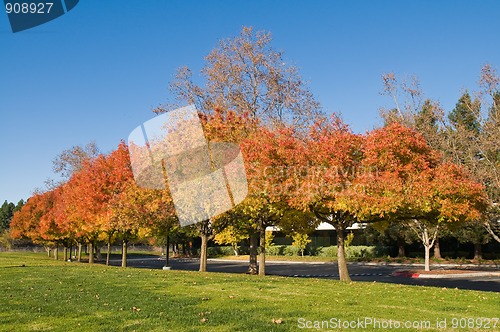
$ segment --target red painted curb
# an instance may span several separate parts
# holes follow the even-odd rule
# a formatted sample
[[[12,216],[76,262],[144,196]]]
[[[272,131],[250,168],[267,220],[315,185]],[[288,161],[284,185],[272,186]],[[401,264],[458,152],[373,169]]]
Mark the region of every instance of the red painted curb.
[[[411,271],[396,271],[391,274],[392,276],[401,277],[418,278],[420,277],[420,274],[416,273],[412,273]]]

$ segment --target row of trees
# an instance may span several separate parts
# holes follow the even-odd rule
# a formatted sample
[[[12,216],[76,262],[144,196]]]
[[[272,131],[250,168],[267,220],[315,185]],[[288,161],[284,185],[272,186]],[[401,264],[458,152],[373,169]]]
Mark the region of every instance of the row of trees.
[[[471,180],[463,168],[441,160],[439,154],[426,143],[422,135],[407,127],[394,123],[364,135],[355,134],[334,115],[330,120],[320,119],[306,134],[287,126],[272,130],[235,113],[217,110],[214,115],[203,119],[210,140],[225,136],[224,128],[233,134],[238,131],[247,133],[238,138],[245,161],[250,194],[245,201],[232,210],[198,226],[201,236],[209,237],[214,233],[231,231],[243,238],[250,237],[251,255],[255,260],[258,245],[260,249],[259,274],[265,274],[265,228],[274,224],[290,234],[308,234],[322,221],[332,224],[337,232],[339,272],[342,280],[349,280],[344,250],[345,230],[355,222],[413,223],[417,227],[426,251],[426,263],[428,268],[429,252],[433,240],[428,228],[453,223],[479,220],[488,203],[482,185]],[[118,237],[123,243],[123,266],[126,266],[126,244],[136,236],[167,234],[178,227],[172,200],[167,191],[142,189],[136,186],[132,174],[126,145],[122,143],[112,153],[85,160],[81,169],[74,173],[68,181],[47,192],[34,195],[14,217],[11,226],[12,237],[29,237],[35,242],[61,245],[67,248],[74,242],[89,244],[91,253],[89,261],[93,262],[93,246],[103,241],[109,245]],[[251,260],[251,270],[256,268]]]
[[[216,235],[230,243],[248,238],[250,245],[249,273],[265,274],[266,227],[272,225],[297,238],[312,231],[322,221],[334,225],[337,235],[339,276],[341,280],[350,280],[345,259],[345,230],[355,222],[376,223],[382,229],[392,225],[411,227],[419,236],[425,248],[426,269],[429,269],[430,250],[437,239],[439,229],[465,223],[480,224],[493,233],[498,183],[479,176],[467,163],[452,157],[447,148],[458,130],[456,126],[446,131],[437,118],[440,109],[437,104],[427,100],[411,109],[411,103],[400,109],[398,103],[398,85],[393,74],[384,76],[387,93],[393,95],[397,108],[384,112],[385,125],[366,134],[356,134],[337,116],[325,117],[295,67],[286,64],[281,54],[270,47],[270,34],[244,28],[238,37],[222,41],[207,57],[202,73],[205,85],[197,85],[189,68],[181,68],[171,85],[179,103],[193,103],[197,105],[207,139],[211,142],[233,142],[239,144],[244,158],[249,189],[247,198],[232,210],[192,227],[202,238],[200,270],[206,270],[206,246],[208,239]],[[100,241],[110,243],[118,237],[124,245],[124,267],[128,240],[140,234],[162,236],[175,234],[179,229],[172,200],[168,191],[138,189],[133,180],[126,146],[122,142],[117,149],[108,155],[94,154],[94,149],[78,149],[81,163],[68,163],[76,153],[63,155],[59,158],[61,169],[71,169],[67,183],[54,184],[46,193],[34,195],[12,221],[12,236],[25,236],[40,242],[50,241],[68,246],[71,241],[93,245]],[[495,121],[496,125],[483,125],[476,135],[494,140],[489,149],[479,137],[476,144],[483,149],[471,159],[479,163],[487,158],[498,171],[498,125]],[[420,92],[403,83],[403,92],[417,101]],[[497,120],[498,110],[495,103],[492,109],[485,124]],[[161,107],[154,111],[160,113],[166,110]]]

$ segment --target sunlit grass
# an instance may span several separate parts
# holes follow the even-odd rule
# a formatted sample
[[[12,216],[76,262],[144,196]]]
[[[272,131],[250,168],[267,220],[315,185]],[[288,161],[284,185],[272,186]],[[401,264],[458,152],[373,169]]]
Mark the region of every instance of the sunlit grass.
[[[2,307],[0,314],[0,331],[26,331],[33,330],[56,331],[287,331],[298,330],[297,323],[301,317],[311,321],[335,318],[346,320],[369,317],[385,320],[430,320],[434,325],[436,319],[497,317],[500,310],[500,294],[494,293],[376,283],[357,282],[348,284],[333,280],[288,278],[271,276],[265,277],[231,274],[182,271],[170,271],[111,267],[56,261],[43,254],[25,253],[0,253],[0,296]],[[283,319],[281,324],[273,323],[273,319]]]

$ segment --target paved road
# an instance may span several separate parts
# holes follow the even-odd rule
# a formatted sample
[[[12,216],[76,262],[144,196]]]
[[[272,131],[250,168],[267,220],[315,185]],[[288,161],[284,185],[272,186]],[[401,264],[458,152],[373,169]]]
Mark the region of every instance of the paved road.
[[[367,265],[360,263],[349,263],[349,271],[353,281],[378,282],[441,287],[500,292],[500,277],[479,277],[435,279],[431,279],[400,277],[390,276],[394,271],[405,269],[415,269],[415,267],[403,266],[371,265]],[[266,263],[266,272],[270,275],[275,275],[293,277],[338,279],[337,263],[301,263],[291,262],[281,263],[270,261]],[[208,260],[207,270],[211,272],[246,273],[248,267],[248,263],[244,261],[238,261],[216,260]],[[130,267],[161,269],[164,265],[164,259],[159,257],[155,258],[150,257],[148,258],[134,258],[127,260]],[[198,270],[199,266],[199,259],[170,259],[170,267],[175,270]],[[121,262],[113,260],[111,265],[119,265]]]

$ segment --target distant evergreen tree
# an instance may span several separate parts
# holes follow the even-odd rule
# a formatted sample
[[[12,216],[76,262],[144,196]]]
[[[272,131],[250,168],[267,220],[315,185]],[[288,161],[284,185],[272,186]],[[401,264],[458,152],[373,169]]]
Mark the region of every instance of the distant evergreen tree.
[[[414,116],[413,120],[415,129],[423,135],[429,145],[436,150],[441,151],[444,149],[443,143],[444,139],[444,134],[441,125],[443,122],[444,112],[437,102],[428,99],[424,101],[422,106]]]
[[[462,127],[468,131],[478,135],[480,131],[481,126],[479,118],[481,105],[480,101],[476,99],[473,101],[469,93],[465,92],[460,98],[455,107],[450,113],[448,117],[451,123],[455,128]]]
[[[6,199],[0,208],[0,228],[1,230],[9,228],[10,222],[12,218],[16,206],[11,202],[9,203]]]
[[[17,204],[14,209],[13,212],[19,211],[24,205],[26,203],[22,198]]]

